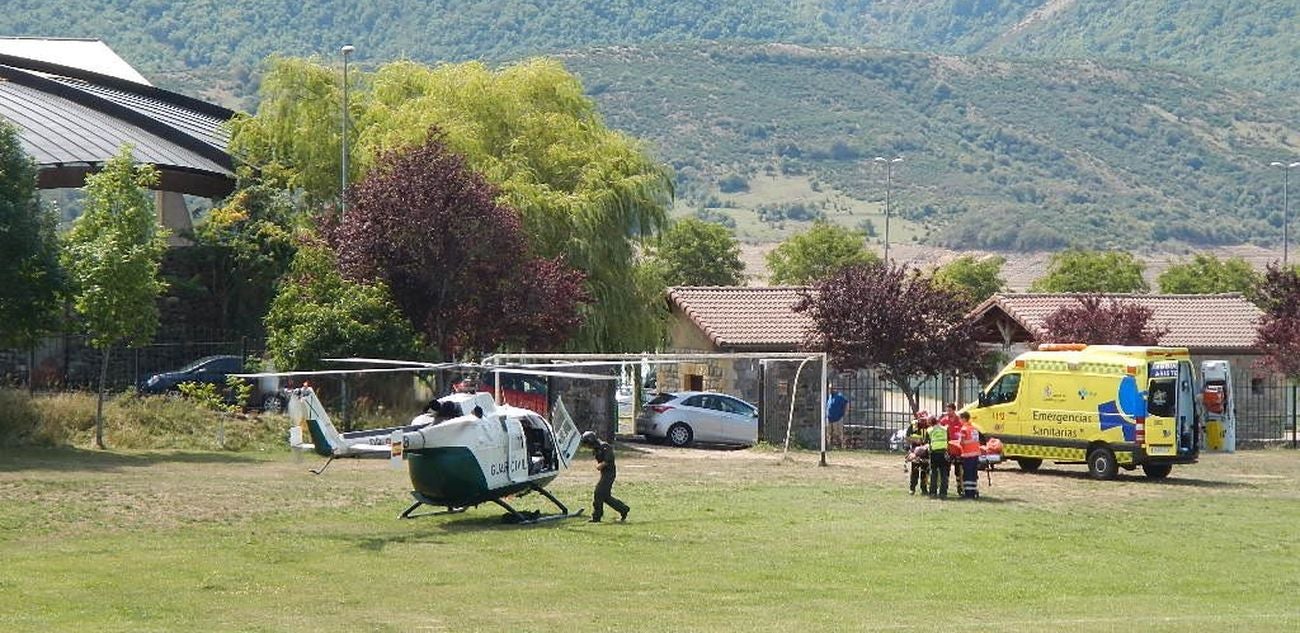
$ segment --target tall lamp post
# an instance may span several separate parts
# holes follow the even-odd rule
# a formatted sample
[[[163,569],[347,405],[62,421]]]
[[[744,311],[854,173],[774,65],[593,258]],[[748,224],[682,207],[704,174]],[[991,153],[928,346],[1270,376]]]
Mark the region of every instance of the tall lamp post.
[[[896,157],[892,159],[888,159],[878,156],[873,159],[876,162],[885,164],[887,171],[886,200],[884,236],[884,261],[887,266],[890,262],[889,255],[889,231],[891,210],[890,207],[890,200],[892,184],[892,171],[894,164],[899,163],[903,161],[902,157]]]
[[[1284,203],[1283,207],[1284,215],[1283,229],[1284,239],[1283,267],[1286,268],[1288,264],[1289,240],[1289,211],[1288,188],[1288,177],[1290,169],[1300,166],[1300,161],[1288,163],[1275,161],[1270,163],[1270,166],[1279,167],[1283,169],[1284,197]]]
[[[346,214],[346,190],[348,183],[348,131],[349,127],[348,84],[348,65],[349,55],[356,49],[351,45],[343,45],[340,50],[343,61],[343,80],[341,128],[341,175],[340,206],[342,214]]]

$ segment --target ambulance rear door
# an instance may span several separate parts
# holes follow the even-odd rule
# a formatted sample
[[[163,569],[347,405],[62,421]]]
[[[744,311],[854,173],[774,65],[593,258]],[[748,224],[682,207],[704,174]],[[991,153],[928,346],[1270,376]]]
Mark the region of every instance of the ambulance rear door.
[[[1189,360],[1179,360],[1178,365],[1179,372],[1178,385],[1178,399],[1177,419],[1179,443],[1179,454],[1185,456],[1196,456],[1200,450],[1200,432],[1196,406],[1196,383],[1194,371],[1192,364]]]
[[[1225,360],[1209,360],[1201,362],[1200,371],[1202,399],[1202,450],[1213,452],[1235,452],[1235,406],[1233,385],[1229,362]]]
[[[1173,360],[1152,361],[1148,366],[1147,415],[1145,426],[1145,450],[1150,457],[1184,457],[1195,456],[1199,450],[1194,379],[1190,362]]]
[[[1150,364],[1148,372],[1149,380],[1147,391],[1147,417],[1145,421],[1145,450],[1148,456],[1173,458],[1177,457],[1178,425],[1178,392],[1177,383],[1178,369],[1175,361],[1158,361]]]

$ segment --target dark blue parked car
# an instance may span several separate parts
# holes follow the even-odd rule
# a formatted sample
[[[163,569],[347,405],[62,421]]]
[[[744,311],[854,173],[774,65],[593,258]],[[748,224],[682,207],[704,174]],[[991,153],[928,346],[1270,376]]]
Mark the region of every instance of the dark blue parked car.
[[[199,359],[178,370],[154,374],[138,386],[139,392],[145,394],[161,394],[178,391],[178,385],[188,382],[211,383],[224,388],[228,374],[245,372],[245,361],[238,355],[214,355]],[[283,394],[277,393],[254,394],[252,405],[259,406],[264,410],[277,412],[283,410],[286,401]]]

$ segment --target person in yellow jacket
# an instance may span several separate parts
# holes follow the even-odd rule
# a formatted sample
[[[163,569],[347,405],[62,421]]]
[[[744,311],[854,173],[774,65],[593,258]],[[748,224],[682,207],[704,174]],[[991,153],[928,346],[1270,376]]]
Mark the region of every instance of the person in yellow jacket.
[[[962,464],[962,498],[975,499],[979,498],[978,487],[978,472],[980,452],[980,440],[978,430],[971,424],[969,414],[963,411],[960,415],[961,424],[958,436],[959,447]]]
[[[910,475],[909,494],[914,495],[919,481],[922,495],[929,494],[929,472],[930,468],[927,429],[929,422],[927,413],[923,411],[916,414],[916,417],[907,429],[907,439],[909,446],[909,450],[906,460]]]
[[[933,421],[926,431],[928,436],[930,459],[930,495],[934,498],[946,499],[948,489],[949,477],[947,447],[948,443],[948,431],[941,418]]]

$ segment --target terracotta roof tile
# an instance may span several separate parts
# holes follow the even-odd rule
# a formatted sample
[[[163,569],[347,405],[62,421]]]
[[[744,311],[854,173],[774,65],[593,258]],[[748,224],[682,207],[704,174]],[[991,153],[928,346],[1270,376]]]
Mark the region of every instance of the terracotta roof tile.
[[[744,287],[734,286],[713,287],[669,287],[668,298],[674,309],[680,310],[705,333],[714,344],[722,348],[762,348],[774,351],[797,348],[802,345],[805,333],[812,323],[807,315],[794,312],[793,308],[803,287],[794,286]]]
[[[1232,348],[1249,349],[1254,347],[1257,322],[1263,313],[1239,293],[1205,295],[1111,294],[1102,296],[1140,304],[1153,309],[1152,324],[1169,330],[1158,342],[1162,345],[1195,348]],[[1047,317],[1061,307],[1075,304],[1080,295],[1069,293],[1035,294],[998,293],[971,311],[971,316],[982,317],[997,307],[1035,336],[1041,335]]]

